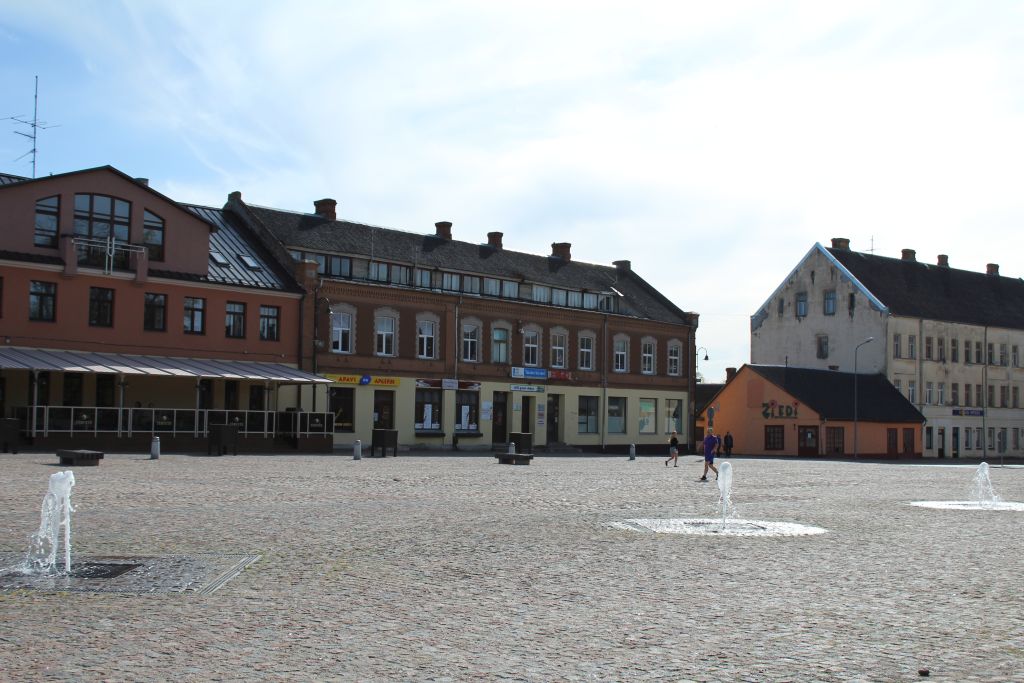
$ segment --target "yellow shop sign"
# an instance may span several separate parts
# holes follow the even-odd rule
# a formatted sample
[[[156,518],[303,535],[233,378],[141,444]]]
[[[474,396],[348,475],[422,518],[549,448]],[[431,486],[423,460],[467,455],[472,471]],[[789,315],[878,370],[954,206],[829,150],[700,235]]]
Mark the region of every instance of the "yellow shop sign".
[[[342,384],[364,385],[377,386],[400,386],[400,378],[393,377],[347,374],[337,374],[325,373],[323,376],[335,383]]]

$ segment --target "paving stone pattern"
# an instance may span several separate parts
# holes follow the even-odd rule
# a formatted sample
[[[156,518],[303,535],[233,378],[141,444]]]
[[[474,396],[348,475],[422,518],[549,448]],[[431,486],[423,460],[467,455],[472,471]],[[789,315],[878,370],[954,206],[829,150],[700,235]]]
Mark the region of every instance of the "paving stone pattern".
[[[213,593],[60,593],[36,590],[0,591],[0,681],[899,681],[920,680],[919,668],[941,681],[1024,681],[1024,513],[923,509],[906,504],[914,500],[961,500],[968,496],[973,470],[969,467],[735,459],[733,496],[738,518],[812,524],[829,530],[818,536],[757,538],[644,533],[607,526],[622,519],[715,516],[716,484],[694,481],[702,468],[694,456],[681,457],[679,468],[664,467],[661,458],[537,457],[529,467],[502,466],[491,457],[402,456],[354,461],[349,456],[269,457],[107,456],[99,467],[75,469],[73,546],[76,556],[261,555],[260,559]],[[22,553],[38,524],[39,507],[55,462],[53,454],[0,455],[0,553]],[[1006,500],[1024,501],[1024,468],[992,468],[995,490]]]

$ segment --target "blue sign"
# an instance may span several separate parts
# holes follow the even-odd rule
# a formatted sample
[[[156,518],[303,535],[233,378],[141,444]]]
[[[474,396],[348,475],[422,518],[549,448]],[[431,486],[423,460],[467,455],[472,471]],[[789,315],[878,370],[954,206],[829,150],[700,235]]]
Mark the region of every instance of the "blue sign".
[[[371,380],[371,376],[368,375],[364,375],[360,377],[360,382],[359,380],[360,385],[366,385],[370,384]]]
[[[541,368],[525,367],[511,367],[511,377],[518,378],[541,379],[548,379],[548,370]]]

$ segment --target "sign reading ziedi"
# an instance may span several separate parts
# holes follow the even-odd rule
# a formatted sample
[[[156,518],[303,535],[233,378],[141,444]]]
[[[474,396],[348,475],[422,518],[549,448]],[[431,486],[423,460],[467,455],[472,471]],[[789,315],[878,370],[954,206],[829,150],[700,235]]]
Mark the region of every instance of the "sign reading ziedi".
[[[762,403],[762,416],[766,419],[793,419],[798,417],[798,403],[787,404],[783,404],[775,400]]]

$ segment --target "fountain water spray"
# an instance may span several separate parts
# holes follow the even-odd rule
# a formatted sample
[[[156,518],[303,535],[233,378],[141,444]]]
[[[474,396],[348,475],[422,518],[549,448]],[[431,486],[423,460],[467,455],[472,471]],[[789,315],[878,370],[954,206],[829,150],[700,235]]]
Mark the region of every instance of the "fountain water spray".
[[[73,509],[71,503],[71,489],[75,483],[73,472],[69,470],[50,475],[48,490],[42,501],[40,526],[38,531],[32,535],[26,563],[26,570],[32,574],[50,573],[55,569],[57,562],[56,558],[60,539],[60,527],[64,527],[64,574],[71,572],[71,513]]]
[[[987,462],[981,462],[978,467],[974,477],[972,486],[973,496],[972,500],[976,501],[983,506],[991,506],[997,503],[1001,500],[995,493],[989,475],[989,466]]]
[[[731,463],[725,462],[719,466],[719,472],[717,480],[720,496],[721,515],[723,528],[725,527],[728,516],[733,510],[731,499],[731,492],[733,476]]]

